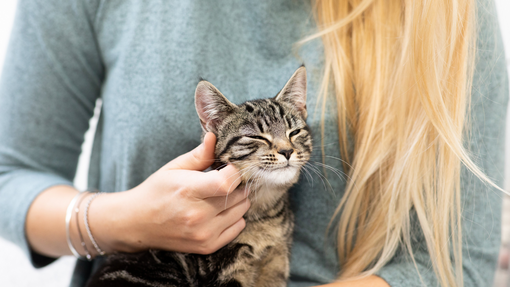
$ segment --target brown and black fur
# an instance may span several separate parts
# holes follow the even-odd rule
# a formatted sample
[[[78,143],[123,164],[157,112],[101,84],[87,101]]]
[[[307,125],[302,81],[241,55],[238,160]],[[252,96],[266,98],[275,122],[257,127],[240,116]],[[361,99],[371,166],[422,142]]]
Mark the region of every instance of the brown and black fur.
[[[290,210],[287,191],[298,180],[300,169],[309,159],[312,149],[311,135],[306,122],[306,70],[302,66],[294,74],[282,90],[273,98],[249,101],[239,105],[232,104],[210,83],[202,81],[198,84],[195,95],[197,112],[205,132],[213,132],[217,137],[215,152],[218,162],[233,164],[239,169],[243,184],[249,187],[251,206],[245,216],[246,226],[236,239],[213,254],[208,255],[188,254],[156,250],[151,250],[135,254],[119,254],[111,255],[101,269],[92,276],[87,286],[180,286],[200,287],[207,286],[229,287],[240,286],[272,287],[285,286],[289,275],[289,255],[293,225],[293,216]]]

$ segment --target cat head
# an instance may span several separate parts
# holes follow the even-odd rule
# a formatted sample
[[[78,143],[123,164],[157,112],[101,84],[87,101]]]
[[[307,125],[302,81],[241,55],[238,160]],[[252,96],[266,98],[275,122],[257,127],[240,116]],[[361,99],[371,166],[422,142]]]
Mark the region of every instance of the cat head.
[[[306,67],[300,67],[293,75],[280,92],[273,98],[255,100],[236,105],[232,103],[215,87],[207,81],[201,81],[196,88],[195,99],[196,107],[202,127],[205,132],[213,132],[217,137],[215,152],[216,158],[225,163],[231,163],[239,169],[244,181],[249,184],[249,180],[264,179],[264,182],[279,185],[291,185],[297,181],[300,169],[310,157],[312,146],[311,134],[306,122],[307,113],[306,108]]]

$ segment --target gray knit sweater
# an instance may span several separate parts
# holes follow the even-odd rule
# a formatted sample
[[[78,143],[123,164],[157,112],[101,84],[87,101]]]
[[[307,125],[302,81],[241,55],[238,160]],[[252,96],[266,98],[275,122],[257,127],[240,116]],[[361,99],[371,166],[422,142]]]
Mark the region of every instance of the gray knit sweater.
[[[82,142],[97,98],[102,98],[103,105],[91,161],[89,186],[105,192],[123,191],[136,186],[164,164],[199,145],[201,129],[194,107],[194,89],[200,77],[209,80],[236,104],[251,99],[274,96],[297,67],[304,62],[309,72],[308,108],[314,112],[319,77],[322,66],[322,48],[320,40],[309,43],[293,54],[293,43],[316,30],[307,1],[295,0],[222,1],[102,0],[19,0],[16,20],[0,84],[0,235],[15,243],[27,253],[35,267],[47,265],[53,260],[30,251],[24,232],[25,216],[32,201],[40,192],[51,186],[72,183]],[[503,49],[493,4],[480,0],[478,57],[473,96],[471,138],[466,142],[477,162],[494,181],[502,187],[504,159],[504,128],[508,94]],[[290,192],[296,219],[289,286],[309,286],[333,281],[339,269],[334,238],[325,236],[326,227],[344,191],[345,179],[329,172],[326,185],[315,175],[312,181],[304,179]],[[464,270],[466,286],[490,286],[498,252],[500,232],[501,194],[465,171],[462,175],[462,191],[464,211]],[[420,286],[421,282],[413,264],[403,255],[397,255],[378,274],[393,286]],[[326,114],[326,137],[323,142],[328,164],[342,171],[339,151],[334,103]],[[414,249],[418,266],[425,285],[435,286],[435,280],[423,240],[418,234]],[[73,285],[78,287],[87,275],[91,266],[82,262],[76,268]],[[320,144],[320,118],[310,111],[309,124],[313,128],[316,148]],[[321,149],[315,148],[314,159],[321,162]]]

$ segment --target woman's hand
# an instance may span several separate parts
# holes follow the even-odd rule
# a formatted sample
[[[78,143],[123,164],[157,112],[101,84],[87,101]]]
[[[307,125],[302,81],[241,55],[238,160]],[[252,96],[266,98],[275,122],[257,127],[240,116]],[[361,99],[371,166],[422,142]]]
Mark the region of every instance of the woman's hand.
[[[218,171],[201,172],[213,163],[216,137],[211,133],[207,133],[202,144],[193,150],[171,161],[153,174],[137,187],[125,192],[101,195],[90,205],[89,222],[98,243],[106,251],[136,252],[150,248],[190,253],[211,254],[234,239],[245,227],[243,216],[250,206],[247,196],[248,192],[243,189],[235,189],[240,183],[240,175],[236,168],[230,165]]]
[[[374,275],[370,275],[370,276],[354,280],[339,282],[329,283],[331,284],[316,286],[319,287],[390,287],[390,286],[385,280],[378,276]]]

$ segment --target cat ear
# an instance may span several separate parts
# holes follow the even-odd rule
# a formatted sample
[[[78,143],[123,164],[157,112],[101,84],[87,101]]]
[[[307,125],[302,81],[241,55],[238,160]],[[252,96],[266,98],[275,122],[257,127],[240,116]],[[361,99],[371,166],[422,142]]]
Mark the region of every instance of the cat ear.
[[[276,101],[288,103],[301,113],[304,120],[307,116],[306,103],[306,92],[307,86],[306,67],[302,66],[297,69],[289,80],[284,87],[275,98]]]
[[[224,118],[233,112],[236,106],[226,99],[219,90],[210,83],[202,79],[197,86],[195,93],[195,106],[203,129],[207,132],[211,132],[216,133],[218,126]]]

